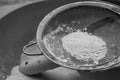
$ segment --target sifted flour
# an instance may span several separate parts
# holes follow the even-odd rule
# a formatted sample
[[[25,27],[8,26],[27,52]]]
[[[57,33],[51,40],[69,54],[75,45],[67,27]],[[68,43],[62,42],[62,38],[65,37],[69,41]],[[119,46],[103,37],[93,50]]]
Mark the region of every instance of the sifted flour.
[[[74,32],[67,35],[62,38],[63,47],[67,52],[71,54],[72,57],[73,55],[76,59],[85,61],[89,61],[91,58],[95,64],[98,64],[98,61],[103,58],[104,58],[107,52],[107,50],[106,43],[100,38],[96,36],[86,33],[88,32],[83,32],[77,31],[79,32]]]

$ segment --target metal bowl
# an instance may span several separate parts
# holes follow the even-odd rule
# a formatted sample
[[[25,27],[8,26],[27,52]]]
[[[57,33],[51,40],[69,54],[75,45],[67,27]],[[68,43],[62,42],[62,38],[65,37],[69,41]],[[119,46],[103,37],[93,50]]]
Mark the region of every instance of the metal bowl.
[[[76,2],[68,4],[67,4],[56,9],[51,12],[43,18],[38,27],[37,34],[37,41],[38,45],[42,51],[45,56],[49,59],[55,63],[60,65],[66,67],[73,69],[82,70],[104,70],[112,68],[113,66],[114,65],[119,63],[119,54],[120,56],[119,47],[119,34],[120,30],[119,26],[120,24],[119,19],[120,7],[116,5],[110,3],[99,1],[83,1],[79,2]],[[73,61],[74,58],[70,56],[70,57],[64,57],[68,55],[63,52],[63,55],[61,51],[62,50],[58,50],[60,45],[54,46],[56,51],[50,51],[46,46],[44,42],[44,37],[50,34],[51,34],[55,35],[51,32],[58,31],[56,30],[60,30],[55,34],[56,36],[57,38],[58,36],[62,37],[71,33],[81,30],[91,34],[99,37],[103,39],[106,43],[109,48],[110,51],[108,51],[105,57],[99,61],[99,64],[95,65],[87,65],[89,63],[85,62],[77,63],[77,61],[76,59]],[[56,41],[52,40],[48,43],[52,44]],[[60,60],[60,56],[65,56],[62,58]],[[70,58],[70,59],[66,61],[66,59],[64,58]],[[86,27],[88,29],[85,31]],[[117,38],[114,36],[118,36]],[[61,40],[60,43],[62,44]],[[113,26],[114,28],[114,29],[112,28]],[[82,65],[85,64],[87,64],[86,65]],[[109,30],[112,29],[111,31]],[[68,28],[69,26],[69,30]],[[49,38],[51,38],[50,36]]]

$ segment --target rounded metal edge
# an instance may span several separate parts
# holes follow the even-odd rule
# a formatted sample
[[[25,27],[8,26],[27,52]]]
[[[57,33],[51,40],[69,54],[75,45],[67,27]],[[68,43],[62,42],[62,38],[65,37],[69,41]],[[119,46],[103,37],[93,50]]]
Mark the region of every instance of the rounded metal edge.
[[[38,56],[43,55],[41,51],[40,52],[40,53],[33,54],[29,54],[25,49],[30,47],[34,45],[38,46],[37,43],[35,40],[34,42],[32,42],[28,44],[23,47],[23,54],[27,55],[28,56]],[[40,47],[38,47],[38,48],[39,48]]]

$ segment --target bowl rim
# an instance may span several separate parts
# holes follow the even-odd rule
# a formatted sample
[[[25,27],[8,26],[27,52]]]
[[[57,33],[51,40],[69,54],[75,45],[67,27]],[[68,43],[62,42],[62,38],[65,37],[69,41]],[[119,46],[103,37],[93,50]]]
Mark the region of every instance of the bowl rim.
[[[115,64],[113,63],[117,61],[115,60],[113,60],[112,63],[107,63],[106,65],[96,66],[97,67],[93,66],[95,67],[91,66],[80,66],[79,68],[77,67],[73,67],[66,65],[63,64],[59,62],[56,58],[52,56],[48,50],[46,49],[44,43],[43,45],[42,34],[44,29],[47,23],[54,17],[58,14],[62,12],[71,8],[77,7],[80,6],[93,6],[107,9],[114,12],[115,13],[120,14],[120,6],[118,6],[118,5],[103,1],[78,1],[80,2],[75,2],[66,4],[57,8],[53,10],[44,17],[38,26],[37,33],[36,32],[37,43],[40,49],[45,56],[51,61],[57,64],[71,69],[84,70],[97,70],[107,68]]]

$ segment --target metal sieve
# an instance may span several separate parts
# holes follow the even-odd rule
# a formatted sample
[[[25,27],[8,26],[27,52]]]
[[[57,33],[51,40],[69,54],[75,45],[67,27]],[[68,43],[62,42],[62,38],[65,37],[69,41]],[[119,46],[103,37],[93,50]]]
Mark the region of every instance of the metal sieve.
[[[116,5],[107,2],[99,1],[79,1],[81,2],[76,2],[64,5],[52,11],[47,15],[46,15],[40,23],[38,27],[37,34],[37,43],[43,53],[47,58],[55,63],[60,65],[66,67],[74,69],[83,70],[99,70],[106,69],[114,67],[112,66],[119,63],[119,54],[120,56],[119,47],[119,33],[120,29],[119,26],[120,24],[119,19],[120,7]],[[96,36],[101,37],[107,44],[108,50],[109,50],[105,58],[100,61],[98,65],[84,66],[81,64],[89,64],[86,62],[77,63],[75,60],[73,61],[68,61],[70,60],[65,61],[63,58],[59,59],[62,54],[61,50],[58,50],[59,46],[59,45],[54,46],[56,51],[51,51],[47,49],[44,43],[44,37],[49,34],[55,35],[57,38],[58,36],[62,37],[68,34],[79,30],[85,32],[89,33]],[[51,45],[56,42],[53,40],[52,40],[49,42]],[[56,33],[54,34],[53,33],[53,31],[56,31]],[[64,56],[68,55],[67,54],[66,55],[63,51]],[[70,57],[70,58],[74,59],[74,58]],[[111,28],[111,32],[110,30]],[[50,36],[49,38],[51,38]],[[61,31],[58,31],[59,30]],[[115,37],[116,36],[118,37]],[[51,49],[51,46],[50,47]]]

